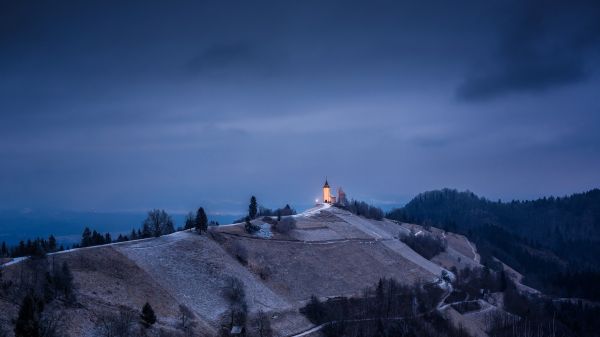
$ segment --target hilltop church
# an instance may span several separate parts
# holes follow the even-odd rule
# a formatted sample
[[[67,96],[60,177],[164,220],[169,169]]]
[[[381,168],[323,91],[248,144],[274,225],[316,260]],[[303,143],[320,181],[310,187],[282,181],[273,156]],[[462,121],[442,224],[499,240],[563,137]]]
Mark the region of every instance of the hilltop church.
[[[340,186],[338,189],[338,195],[337,197],[331,194],[331,189],[326,178],[325,182],[323,186],[323,203],[333,204],[337,203],[346,204],[347,200],[345,192],[344,192]]]

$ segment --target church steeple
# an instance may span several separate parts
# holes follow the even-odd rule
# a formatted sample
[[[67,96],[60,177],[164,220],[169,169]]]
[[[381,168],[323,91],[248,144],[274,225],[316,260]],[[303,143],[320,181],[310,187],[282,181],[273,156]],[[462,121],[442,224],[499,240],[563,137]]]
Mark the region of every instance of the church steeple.
[[[326,203],[332,203],[331,193],[329,183],[328,185],[327,176],[323,187],[323,202]]]

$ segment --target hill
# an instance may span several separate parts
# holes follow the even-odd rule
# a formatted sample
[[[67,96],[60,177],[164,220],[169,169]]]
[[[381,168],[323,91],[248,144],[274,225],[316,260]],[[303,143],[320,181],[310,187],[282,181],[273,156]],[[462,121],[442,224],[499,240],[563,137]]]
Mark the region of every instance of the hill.
[[[255,224],[266,228],[267,234],[247,234],[242,223],[211,228],[207,236],[188,231],[183,231],[161,237],[79,249],[52,254],[42,259],[27,258],[4,267],[4,279],[11,279],[16,284],[35,283],[35,270],[50,270],[66,261],[73,271],[77,302],[75,306],[56,304],[68,336],[96,336],[106,315],[124,310],[139,310],[145,302],[150,302],[159,320],[154,330],[177,331],[180,318],[179,306],[183,305],[192,310],[197,332],[208,336],[219,335],[222,321],[227,320],[229,304],[224,292],[230,279],[234,278],[243,282],[249,313],[267,312],[276,336],[289,336],[314,327],[299,311],[314,294],[321,299],[360,295],[366,287],[377,283],[380,278],[392,278],[404,284],[427,283],[437,280],[445,269],[477,264],[477,255],[469,242],[462,236],[449,234],[449,249],[432,262],[418,254],[397,238],[415,228],[385,219],[380,221],[362,218],[343,210],[325,205],[294,216],[296,228],[286,234],[271,232],[262,220],[254,220]],[[18,298],[7,295],[1,298],[0,309],[4,314],[0,321],[6,328],[11,325],[10,320],[18,315]]]
[[[552,294],[565,297],[581,297],[599,300],[600,296],[597,285],[600,280],[600,262],[597,257],[600,256],[600,189],[595,189],[587,192],[559,198],[553,197],[529,201],[494,202],[480,197],[471,192],[445,189],[419,194],[404,207],[390,212],[387,217],[401,221],[412,222],[430,226],[435,226],[466,235],[477,244],[481,254],[483,263],[492,268],[498,268],[497,258],[526,276],[523,282]]]

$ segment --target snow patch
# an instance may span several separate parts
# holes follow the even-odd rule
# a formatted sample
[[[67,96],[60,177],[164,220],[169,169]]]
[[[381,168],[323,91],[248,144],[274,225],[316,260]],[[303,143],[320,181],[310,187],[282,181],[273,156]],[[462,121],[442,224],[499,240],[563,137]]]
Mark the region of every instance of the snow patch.
[[[2,265],[2,267],[4,267],[19,263],[28,259],[30,257],[26,256],[23,256],[25,257],[19,257],[15,258],[8,262]]]
[[[260,228],[255,235],[261,238],[268,239],[272,238],[273,235],[271,229],[271,225],[267,223],[263,223],[259,225]]]

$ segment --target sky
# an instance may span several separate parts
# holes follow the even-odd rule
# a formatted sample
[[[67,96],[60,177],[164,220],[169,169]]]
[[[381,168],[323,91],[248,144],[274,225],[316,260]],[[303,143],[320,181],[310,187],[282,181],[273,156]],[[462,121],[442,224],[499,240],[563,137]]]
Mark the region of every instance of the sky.
[[[250,195],[255,195],[264,206],[309,205],[317,198],[326,176],[334,189],[342,185],[349,196],[385,206],[403,204],[420,192],[446,187],[469,190],[494,200],[571,194],[600,186],[600,3],[596,1],[218,1],[30,1],[8,0],[0,2],[0,209],[53,209],[87,211],[136,211],[157,208],[183,212],[204,205],[211,213],[244,211]]]

